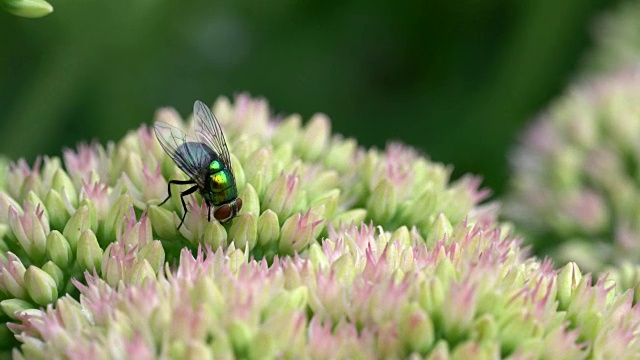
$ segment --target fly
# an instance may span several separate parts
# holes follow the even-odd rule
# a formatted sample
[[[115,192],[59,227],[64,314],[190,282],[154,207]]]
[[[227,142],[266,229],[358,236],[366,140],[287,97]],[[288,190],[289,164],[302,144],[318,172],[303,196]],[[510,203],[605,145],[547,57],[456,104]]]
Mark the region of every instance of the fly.
[[[197,140],[189,139],[185,133],[178,128],[158,120],[154,125],[155,134],[164,151],[169,155],[176,164],[190,179],[186,180],[169,180],[168,185],[168,197],[158,206],[161,206],[171,198],[171,185],[194,185],[180,193],[181,200],[184,212],[178,229],[183,225],[187,212],[184,197],[198,191],[203,198],[208,208],[208,221],[211,221],[211,209],[213,208],[214,218],[222,223],[232,220],[242,208],[242,200],[238,198],[237,189],[229,154],[225,139],[220,125],[208,106],[197,100],[194,104],[193,113],[195,117],[195,135]]]

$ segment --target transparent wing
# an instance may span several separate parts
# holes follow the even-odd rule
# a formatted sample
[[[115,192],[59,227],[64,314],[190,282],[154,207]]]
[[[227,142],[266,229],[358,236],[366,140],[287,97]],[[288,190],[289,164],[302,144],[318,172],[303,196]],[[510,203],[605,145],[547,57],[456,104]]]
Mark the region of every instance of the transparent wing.
[[[154,125],[154,130],[157,138],[162,147],[165,151],[179,167],[185,173],[200,186],[203,187],[206,180],[206,173],[201,170],[204,163],[205,169],[209,166],[204,151],[197,151],[191,146],[186,146],[187,142],[187,136],[183,131],[178,128],[158,120]]]
[[[230,156],[222,130],[221,126],[209,108],[205,104],[198,100],[195,101],[193,112],[196,117],[195,130],[196,138],[213,149],[227,168],[232,171]]]

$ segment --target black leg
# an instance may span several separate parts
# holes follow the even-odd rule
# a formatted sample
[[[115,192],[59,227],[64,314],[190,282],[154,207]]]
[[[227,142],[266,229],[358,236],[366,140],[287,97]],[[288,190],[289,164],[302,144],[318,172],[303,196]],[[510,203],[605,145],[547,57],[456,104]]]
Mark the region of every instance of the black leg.
[[[211,205],[208,200],[205,199],[205,202],[208,208],[208,222],[212,221],[210,220],[211,216]]]
[[[162,205],[166,202],[171,198],[171,186],[172,184],[181,185],[192,184],[196,184],[195,181],[191,180],[170,180],[168,183],[168,197],[162,202],[157,206],[160,206]]]
[[[189,195],[198,190],[198,186],[196,185],[180,193],[181,195],[181,200],[183,207],[184,213],[182,217],[181,221],[177,229],[179,229],[182,225],[185,219],[186,215],[188,211],[184,199],[185,196]]]

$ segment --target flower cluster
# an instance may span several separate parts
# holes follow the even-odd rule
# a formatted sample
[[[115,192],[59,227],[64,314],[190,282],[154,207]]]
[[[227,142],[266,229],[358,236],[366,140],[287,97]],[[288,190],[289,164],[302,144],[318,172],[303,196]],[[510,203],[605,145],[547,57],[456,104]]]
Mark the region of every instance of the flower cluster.
[[[265,260],[249,259],[248,254],[232,244],[226,249],[200,249],[195,256],[186,249],[182,251],[178,268],[161,270],[157,280],[115,287],[96,275],[87,274],[86,286],[75,280],[81,294],[79,301],[67,296],[44,309],[19,314],[20,324],[10,324],[23,345],[13,357],[38,359],[50,357],[73,358],[235,358],[399,358],[403,357],[458,358],[633,358],[640,355],[640,343],[637,338],[640,313],[632,307],[630,294],[617,295],[605,279],[593,285],[589,276],[583,277],[574,263],[556,273],[549,262],[539,263],[522,255],[518,241],[503,235],[500,229],[489,223],[467,224],[463,222],[440,233],[433,246],[427,246],[418,233],[403,227],[391,233],[374,226],[351,226],[334,230],[320,243],[311,244],[305,256],[275,257],[271,265]]]
[[[527,133],[513,160],[515,171],[511,201],[505,213],[533,234],[537,249],[551,254],[559,260],[576,260],[584,269],[601,270],[605,264],[617,264],[624,260],[636,263],[640,260],[640,223],[637,218],[640,213],[640,143],[637,138],[640,131],[640,69],[636,67],[588,82],[572,89],[541,116]]]
[[[242,206],[239,216],[227,224],[207,220],[207,208],[198,194],[187,198],[188,213],[183,226],[178,229],[183,209],[177,190],[164,206],[157,206],[167,196],[167,180],[186,178],[159,145],[148,126],[141,127],[116,144],[83,146],[64,152],[63,159],[43,158],[30,167],[23,161],[0,167],[6,181],[0,181],[0,305],[10,333],[18,342],[12,354],[15,359],[68,358],[318,358],[580,358],[638,357],[640,352],[638,307],[632,307],[633,292],[617,293],[612,279],[583,276],[574,262],[555,272],[551,262],[528,258],[507,228],[496,221],[496,205],[477,205],[488,195],[475,177],[465,177],[450,185],[448,168],[428,161],[414,150],[392,143],[384,151],[360,149],[353,140],[331,136],[328,117],[316,114],[304,127],[298,115],[272,122],[266,102],[239,95],[234,104],[220,98],[213,110],[224,127]],[[173,109],[161,109],[156,118],[189,131],[193,121],[183,121]]]
[[[492,204],[477,206],[489,193],[479,188],[479,179],[469,176],[449,184],[450,168],[430,162],[413,150],[398,144],[390,144],[385,151],[360,149],[354,140],[331,135],[329,119],[322,114],[315,115],[303,126],[300,116],[292,115],[278,122],[271,120],[266,101],[241,95],[232,103],[224,98],[217,100],[213,110],[224,128],[230,150],[233,169],[243,207],[238,217],[229,224],[206,220],[208,210],[198,194],[187,197],[188,213],[183,226],[177,229],[183,211],[178,190],[164,206],[157,206],[166,197],[168,180],[186,178],[158,143],[152,130],[144,125],[117,143],[101,144],[80,144],[75,150],[65,149],[62,158],[42,157],[30,166],[23,160],[8,164],[2,162],[0,188],[0,307],[4,315],[2,321],[13,321],[37,307],[46,306],[67,295],[76,297],[86,271],[113,288],[143,284],[148,279],[155,279],[165,263],[172,264],[182,258],[181,251],[185,247],[195,251],[201,246],[224,250],[239,249],[248,256],[269,261],[286,256],[307,256],[311,247],[329,234],[331,226],[349,226],[370,221],[391,231],[407,229],[432,246],[447,226],[456,225],[466,218],[472,223],[495,219],[496,207]],[[160,109],[155,117],[192,133],[193,120],[184,121],[173,109]]]
[[[622,1],[613,10],[599,17],[596,22],[593,31],[595,46],[586,57],[583,71],[588,75],[593,74],[602,74],[637,64],[640,62],[640,2],[636,1]]]

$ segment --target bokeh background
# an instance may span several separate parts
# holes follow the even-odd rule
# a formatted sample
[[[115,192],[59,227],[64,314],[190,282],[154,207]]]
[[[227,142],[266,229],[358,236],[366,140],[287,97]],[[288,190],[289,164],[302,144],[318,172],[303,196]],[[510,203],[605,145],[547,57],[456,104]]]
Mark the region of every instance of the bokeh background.
[[[276,115],[297,112],[307,118],[317,111],[326,113],[332,118],[334,131],[356,138],[365,146],[383,147],[388,140],[399,140],[419,148],[435,160],[455,165],[455,178],[468,171],[481,175],[496,194],[502,193],[507,181],[507,155],[527,121],[559,94],[576,75],[591,44],[593,19],[619,2],[599,0],[548,0],[404,1],[232,1],[65,0],[52,2],[55,12],[41,19],[24,19],[0,12],[0,153],[15,159],[23,157],[32,162],[38,154],[59,155],[63,147],[74,147],[79,140],[115,141],[142,122],[151,123],[156,107],[171,106],[188,115],[195,98],[211,103],[218,95],[231,95],[245,91],[268,99]]]

